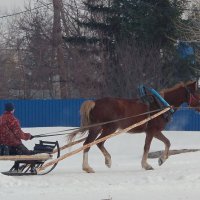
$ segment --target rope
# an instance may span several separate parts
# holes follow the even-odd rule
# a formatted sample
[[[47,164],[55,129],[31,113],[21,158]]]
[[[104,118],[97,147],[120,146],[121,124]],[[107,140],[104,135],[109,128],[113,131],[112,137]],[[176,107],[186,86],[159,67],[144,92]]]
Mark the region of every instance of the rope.
[[[35,138],[46,137],[57,136],[70,134],[72,133],[66,133],[54,134],[52,133],[64,132],[74,130],[78,130],[75,132],[84,131],[86,129],[88,129],[94,127],[103,125],[115,122],[122,121],[128,119],[133,118],[144,115],[154,113],[162,110],[164,109],[158,109],[154,110],[143,113],[136,115],[131,116],[117,119],[104,122],[100,123],[93,124],[88,126],[84,126],[80,128],[76,128],[68,129],[60,131],[47,133],[41,134],[39,134],[32,137]]]
[[[70,134],[72,134],[76,132],[80,132],[90,128],[100,126],[111,123],[121,121],[128,119],[133,118],[144,115],[149,114],[162,110],[163,109],[157,109],[155,110],[143,113],[136,115],[131,116],[117,119],[113,120],[100,123],[92,124],[93,125],[84,126],[80,128],[76,128],[66,129],[64,130],[51,132],[40,134],[33,136],[33,138],[51,137],[56,136],[60,136]],[[75,132],[65,133],[55,134],[53,133],[66,132],[68,131],[73,131]],[[182,107],[182,109],[193,108],[198,108],[196,107]],[[176,109],[181,107],[172,107],[175,109]]]
[[[34,135],[33,138],[49,137],[53,136],[57,136],[69,134],[70,133],[66,133],[54,134],[52,133],[66,132],[67,131],[78,130],[81,128],[70,128],[72,129],[67,129],[59,131],[51,132],[42,134]]]

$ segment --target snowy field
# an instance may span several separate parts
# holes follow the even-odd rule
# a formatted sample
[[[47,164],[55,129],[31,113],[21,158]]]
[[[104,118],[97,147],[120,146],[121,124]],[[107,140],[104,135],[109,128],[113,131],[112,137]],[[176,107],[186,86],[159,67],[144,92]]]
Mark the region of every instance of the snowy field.
[[[89,163],[97,173],[93,174],[88,174],[82,171],[81,167],[82,163],[82,152],[63,161],[61,161],[54,171],[49,174],[42,176],[11,177],[0,175],[0,198],[3,200],[11,200],[15,199],[26,200],[51,200],[55,199],[64,200],[145,200],[195,200],[200,198],[200,152],[188,153],[180,154],[171,156],[160,168],[157,163],[157,159],[149,159],[149,163],[153,166],[155,170],[149,171],[143,170],[140,165],[144,142],[145,134],[137,134],[133,135],[127,134],[123,134],[113,138],[106,142],[106,147],[111,154],[112,158],[112,168],[110,169],[104,165],[104,160],[102,155],[95,145],[91,150],[89,156]],[[200,132],[163,132],[171,140],[171,149],[196,148],[200,148]],[[67,128],[41,128],[23,129],[33,134],[38,134],[50,132]],[[154,139],[151,147],[151,151],[163,150],[164,146],[162,143]],[[8,161],[0,161],[0,167],[1,171],[5,171],[12,166],[12,162]],[[62,146],[65,142],[66,138],[62,136],[58,137],[51,137],[51,140],[58,140]],[[38,140],[34,139],[25,143],[30,149]],[[67,154],[67,150],[62,152]],[[81,147],[79,145],[75,147]]]

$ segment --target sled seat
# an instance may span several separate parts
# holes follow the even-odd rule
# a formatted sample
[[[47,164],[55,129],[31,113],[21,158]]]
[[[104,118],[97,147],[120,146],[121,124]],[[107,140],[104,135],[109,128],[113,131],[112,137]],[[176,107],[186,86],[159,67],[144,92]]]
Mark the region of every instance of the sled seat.
[[[12,155],[0,156],[0,160],[7,161],[5,160],[10,161],[37,161],[35,160],[40,161],[45,161],[51,159],[52,159],[53,155],[46,153],[39,153],[41,154],[27,155]]]

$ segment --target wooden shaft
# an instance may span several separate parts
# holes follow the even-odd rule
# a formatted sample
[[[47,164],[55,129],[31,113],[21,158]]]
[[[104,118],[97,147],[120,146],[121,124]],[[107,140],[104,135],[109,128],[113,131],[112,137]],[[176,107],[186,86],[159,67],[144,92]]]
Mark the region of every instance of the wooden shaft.
[[[83,138],[79,140],[72,142],[59,148],[61,150],[63,150],[67,148],[71,147],[84,141],[85,141],[86,137],[84,138]],[[52,154],[57,153],[58,150],[56,148],[53,152],[54,153]]]
[[[43,165],[43,166],[37,169],[37,172],[41,171],[45,169],[50,166],[51,166],[60,161],[75,154],[79,153],[79,152],[84,150],[90,147],[106,140],[110,138],[120,134],[124,132],[127,132],[132,129],[146,123],[147,122],[163,114],[171,109],[171,107],[168,107],[163,110],[143,120],[128,127],[122,130],[117,131],[111,134],[99,139],[92,142],[79,148],[60,157]]]

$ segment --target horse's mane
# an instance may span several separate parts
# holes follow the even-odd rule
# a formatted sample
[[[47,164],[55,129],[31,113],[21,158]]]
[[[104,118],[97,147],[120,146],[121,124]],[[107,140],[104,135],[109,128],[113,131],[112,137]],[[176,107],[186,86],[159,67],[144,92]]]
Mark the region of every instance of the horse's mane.
[[[186,82],[185,86],[187,86],[191,84],[196,83],[196,81],[195,80],[191,80],[191,81]]]
[[[166,88],[161,90],[160,93],[163,97],[164,93],[172,92],[176,90],[181,87],[184,87],[196,82],[197,81],[187,81],[186,83],[182,82],[178,83],[172,87],[170,88]]]
[[[166,88],[161,90],[160,92],[161,94],[164,93],[171,92],[181,87],[184,87],[186,85],[182,82],[178,83],[172,87],[170,88]]]

